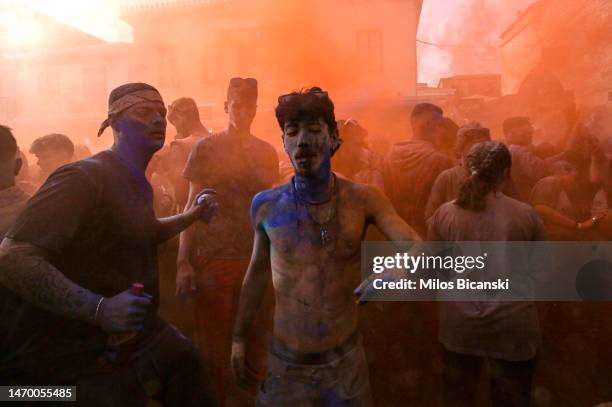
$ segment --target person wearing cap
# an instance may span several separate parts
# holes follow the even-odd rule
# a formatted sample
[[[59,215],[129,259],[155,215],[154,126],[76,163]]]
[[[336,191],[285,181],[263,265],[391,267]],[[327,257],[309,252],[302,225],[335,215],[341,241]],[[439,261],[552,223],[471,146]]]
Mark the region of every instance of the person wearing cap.
[[[35,139],[30,148],[30,153],[36,156],[39,169],[36,179],[37,186],[41,185],[51,173],[61,166],[73,161],[75,148],[73,142],[65,135],[56,133],[52,133],[39,138]]]
[[[389,240],[400,241],[420,240],[417,234],[399,217],[382,191],[372,186],[353,182],[332,172],[332,157],[340,145],[333,103],[328,94],[318,87],[279,96],[275,113],[283,135],[284,148],[294,167],[294,175],[290,181],[255,195],[251,209],[255,238],[251,260],[242,287],[232,342],[232,369],[238,383],[245,385],[259,379],[245,358],[253,351],[247,339],[262,301],[271,275],[275,294],[274,325],[268,359],[268,373],[259,388],[257,406],[368,406],[372,404],[367,363],[363,346],[358,330],[358,307],[353,294],[362,295],[371,282],[360,283],[360,248],[367,226],[375,224]]]
[[[232,325],[240,288],[249,262],[253,236],[249,215],[250,202],[256,193],[272,186],[278,179],[278,158],[275,150],[270,144],[251,134],[251,125],[256,115],[258,91],[257,81],[252,78],[232,78],[229,84],[224,108],[228,116],[228,126],[226,130],[200,140],[193,149],[185,166],[183,175],[190,183],[188,206],[194,200],[198,191],[205,187],[215,189],[218,193],[220,211],[218,216],[205,226],[196,225],[181,234],[177,267],[177,295],[182,298],[191,293],[195,294],[195,317],[194,326],[196,343],[212,366],[214,383],[223,401],[241,405],[248,404],[251,396],[232,385],[229,365]],[[258,342],[263,336],[263,327],[252,339]],[[264,345],[254,345],[253,349],[261,348],[262,358]]]
[[[197,406],[214,404],[214,391],[209,386],[201,356],[187,339],[157,316],[159,297],[157,257],[157,246],[197,220],[208,221],[215,211],[214,191],[204,191],[201,205],[192,205],[182,215],[156,220],[152,208],[152,191],[143,172],[153,154],[164,145],[166,126],[166,109],[161,96],[154,87],[143,83],[128,83],[110,92],[108,116],[99,129],[99,135],[110,126],[115,140],[112,147],[87,159],[68,164],[53,172],[41,188],[29,201],[0,246],[0,384],[16,384],[77,385],[77,404],[85,406],[144,406],[150,398],[164,405]],[[119,362],[109,356],[109,338],[119,335],[134,335],[128,349],[124,349],[125,361]],[[144,294],[134,293],[129,289],[136,283],[144,284]]]
[[[338,173],[356,182],[374,185],[382,191],[384,191],[383,169],[384,169],[384,158],[378,155],[369,149],[367,145],[366,140],[368,134],[367,130],[363,127],[354,119],[338,120],[339,135],[342,141],[343,148],[335,154],[332,161],[334,167]]]
[[[19,187],[16,183],[16,178],[22,168],[23,164],[17,144],[10,128],[0,125],[0,238],[1,240],[17,216],[25,206],[30,196]]]

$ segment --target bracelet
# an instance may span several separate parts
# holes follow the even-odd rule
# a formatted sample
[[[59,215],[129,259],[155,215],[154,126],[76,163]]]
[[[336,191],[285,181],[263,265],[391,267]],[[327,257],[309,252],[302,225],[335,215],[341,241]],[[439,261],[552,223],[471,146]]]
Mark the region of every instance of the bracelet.
[[[103,295],[99,300],[97,304],[93,318],[93,322],[95,326],[97,324],[97,320],[100,308],[101,305],[104,299]]]

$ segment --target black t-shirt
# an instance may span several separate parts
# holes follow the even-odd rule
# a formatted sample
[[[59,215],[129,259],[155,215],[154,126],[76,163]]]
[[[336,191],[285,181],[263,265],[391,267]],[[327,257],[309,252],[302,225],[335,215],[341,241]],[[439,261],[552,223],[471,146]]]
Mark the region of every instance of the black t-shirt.
[[[156,227],[157,223],[153,212],[151,188],[143,174],[110,151],[105,151],[88,158],[62,167],[52,174],[41,188],[31,199],[7,235],[14,240],[30,243],[51,253],[50,263],[75,283],[96,293],[109,297],[128,289],[133,282],[143,282],[146,291],[154,296],[151,311],[145,328],[153,326],[159,300]],[[84,322],[63,318],[30,305],[15,295],[2,291],[0,305],[0,318],[5,320],[7,336],[0,335],[0,351],[8,351],[15,358],[29,354],[38,359],[53,352],[55,357],[102,350],[107,337],[103,331]]]

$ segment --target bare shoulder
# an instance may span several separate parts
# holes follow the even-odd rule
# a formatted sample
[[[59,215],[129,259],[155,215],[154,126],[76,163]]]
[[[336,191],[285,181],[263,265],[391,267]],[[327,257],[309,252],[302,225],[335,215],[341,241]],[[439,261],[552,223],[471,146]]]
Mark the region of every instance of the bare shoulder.
[[[255,195],[252,201],[251,208],[251,218],[255,224],[266,218],[267,215],[276,208],[285,204],[290,201],[293,202],[293,197],[291,183],[288,182],[260,192]]]
[[[351,199],[355,203],[362,203],[375,202],[387,199],[383,192],[382,192],[377,188],[371,185],[358,183],[348,179],[343,176],[336,174],[336,178],[338,183],[338,189],[341,195]]]

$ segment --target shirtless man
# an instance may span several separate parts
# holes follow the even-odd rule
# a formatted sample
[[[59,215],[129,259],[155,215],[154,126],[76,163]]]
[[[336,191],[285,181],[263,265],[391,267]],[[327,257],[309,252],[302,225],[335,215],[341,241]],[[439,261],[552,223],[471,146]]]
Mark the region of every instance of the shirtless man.
[[[276,301],[272,345],[269,355],[267,376],[259,390],[258,405],[343,405],[362,406],[371,404],[367,362],[357,331],[358,311],[353,294],[360,281],[360,246],[368,225],[376,225],[389,239],[401,241],[419,239],[418,235],[397,215],[388,199],[375,187],[354,183],[331,172],[331,157],[340,146],[334,113],[334,106],[327,93],[318,88],[279,97],[276,116],[283,133],[284,147],[294,167],[295,175],[290,182],[260,193],[253,200],[251,214],[255,235],[252,257],[244,280],[235,324],[231,359],[233,372],[238,382],[244,384],[255,379],[254,373],[245,363],[247,333],[261,302],[271,269]]]
[[[187,201],[189,190],[189,184],[187,180],[182,177],[182,172],[189,155],[194,146],[203,138],[211,134],[209,130],[201,123],[198,109],[194,99],[186,97],[181,97],[169,105],[167,119],[178,130],[175,138],[166,150],[160,162],[161,170],[166,172],[166,175],[174,191],[174,197],[180,212],[185,206]]]

